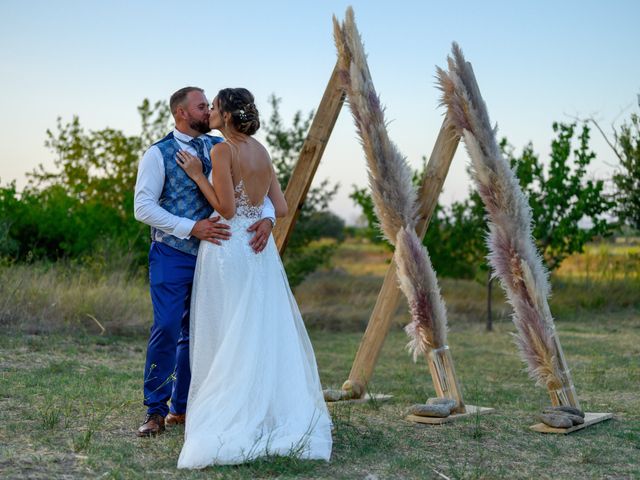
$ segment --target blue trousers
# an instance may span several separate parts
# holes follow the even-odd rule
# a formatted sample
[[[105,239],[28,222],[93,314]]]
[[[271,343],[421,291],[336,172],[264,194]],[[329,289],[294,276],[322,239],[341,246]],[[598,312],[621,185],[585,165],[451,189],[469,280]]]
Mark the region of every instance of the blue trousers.
[[[149,268],[150,290],[153,308],[153,324],[150,331],[144,375],[144,402],[148,414],[157,413],[165,416],[170,412],[180,414],[185,413],[191,375],[189,361],[189,316],[190,300],[196,260],[196,256],[185,253],[159,242],[152,242],[149,255]],[[171,399],[171,408],[166,404]]]

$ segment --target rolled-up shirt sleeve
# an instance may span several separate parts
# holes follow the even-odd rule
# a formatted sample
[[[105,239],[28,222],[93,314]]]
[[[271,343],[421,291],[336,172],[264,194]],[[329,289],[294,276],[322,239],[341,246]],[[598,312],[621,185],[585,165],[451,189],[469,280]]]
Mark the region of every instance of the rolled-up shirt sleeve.
[[[159,200],[163,190],[165,178],[164,164],[161,152],[156,146],[152,146],[144,154],[139,164],[134,196],[134,217],[139,221],[181,239],[188,239],[196,222],[190,219],[173,215],[159,205]]]

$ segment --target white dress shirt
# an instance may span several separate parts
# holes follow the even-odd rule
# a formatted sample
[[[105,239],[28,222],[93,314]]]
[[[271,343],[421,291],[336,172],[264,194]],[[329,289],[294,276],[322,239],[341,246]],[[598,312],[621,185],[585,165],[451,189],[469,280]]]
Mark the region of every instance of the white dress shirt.
[[[186,218],[173,215],[158,204],[164,187],[165,177],[164,161],[161,151],[157,146],[153,145],[145,153],[139,163],[134,198],[134,213],[136,220],[181,239],[188,239],[196,221]],[[196,156],[198,155],[193,146],[187,144],[193,137],[174,129],[173,134],[175,138],[182,140],[177,142],[180,148]],[[262,213],[262,218],[275,219],[275,208],[267,195],[264,200],[264,207]],[[208,150],[205,154],[209,157]]]

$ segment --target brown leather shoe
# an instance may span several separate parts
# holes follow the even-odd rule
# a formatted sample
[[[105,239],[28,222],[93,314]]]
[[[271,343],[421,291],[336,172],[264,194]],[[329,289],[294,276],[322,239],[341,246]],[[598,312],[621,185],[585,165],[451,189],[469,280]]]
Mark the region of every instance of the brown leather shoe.
[[[158,414],[148,414],[145,419],[145,421],[142,426],[138,429],[136,433],[138,437],[148,437],[157,435],[165,431],[165,419],[162,415]]]
[[[179,414],[169,413],[165,419],[165,422],[166,426],[183,425],[185,424],[186,418],[186,414]]]

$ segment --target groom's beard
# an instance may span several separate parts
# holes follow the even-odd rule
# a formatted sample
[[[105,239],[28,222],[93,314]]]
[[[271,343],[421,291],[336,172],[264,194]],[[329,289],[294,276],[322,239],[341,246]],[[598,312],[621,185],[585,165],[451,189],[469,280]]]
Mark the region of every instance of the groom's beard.
[[[194,130],[203,134],[209,133],[212,130],[210,129],[208,121],[196,121],[194,120],[189,123],[190,128],[194,129]]]

